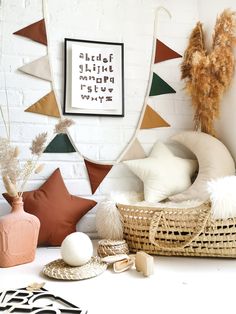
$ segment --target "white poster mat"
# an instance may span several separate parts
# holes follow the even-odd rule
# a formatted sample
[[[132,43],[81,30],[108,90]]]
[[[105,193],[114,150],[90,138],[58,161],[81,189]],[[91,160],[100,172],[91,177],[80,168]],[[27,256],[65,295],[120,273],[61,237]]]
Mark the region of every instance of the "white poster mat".
[[[66,113],[113,115],[121,115],[123,110],[123,73],[122,46],[120,45],[105,43],[74,41],[67,41],[66,52],[67,56],[66,61],[67,68],[66,73]]]

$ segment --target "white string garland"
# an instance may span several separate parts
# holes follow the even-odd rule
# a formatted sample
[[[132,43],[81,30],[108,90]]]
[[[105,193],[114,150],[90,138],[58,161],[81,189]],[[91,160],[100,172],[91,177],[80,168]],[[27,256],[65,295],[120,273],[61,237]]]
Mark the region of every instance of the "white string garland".
[[[153,30],[153,40],[152,55],[150,63],[150,72],[145,94],[143,106],[140,115],[135,132],[131,139],[119,156],[113,163],[108,163],[112,165],[119,163],[131,147],[138,135],[148,102],[149,93],[152,80],[153,69],[153,65],[155,56],[156,40],[156,36],[155,36],[157,28],[159,11],[164,10],[168,15],[171,19],[171,13],[164,7],[160,6],[155,10],[155,14]],[[58,98],[55,91],[56,90],[54,81],[53,76],[52,65],[49,52],[51,46],[48,34],[49,34],[48,27],[49,23],[49,19],[48,8],[47,0],[43,0],[43,13],[45,22],[46,32],[48,40],[47,49],[52,80],[51,81],[52,89],[54,92],[61,118],[63,117],[61,108],[58,104],[59,104]],[[100,162],[89,159],[81,154],[81,153],[76,146],[72,137],[70,134],[69,130],[67,130],[67,134],[70,140],[72,145],[76,151],[84,159],[96,164],[105,164]]]
[[[140,130],[140,126],[141,126],[146,109],[148,102],[149,95],[151,86],[153,70],[153,66],[155,57],[156,47],[156,35],[155,37],[156,32],[158,19],[158,15],[161,10],[165,10],[171,19],[171,15],[169,11],[165,8],[161,6],[156,9],[155,14],[153,30],[153,39],[152,54],[151,58],[150,65],[149,77],[146,89],[145,97],[144,98],[143,107],[140,114],[139,120],[137,125],[136,130],[132,138],[129,143],[120,155],[117,160],[117,163],[121,161],[123,157],[132,145],[137,137]]]

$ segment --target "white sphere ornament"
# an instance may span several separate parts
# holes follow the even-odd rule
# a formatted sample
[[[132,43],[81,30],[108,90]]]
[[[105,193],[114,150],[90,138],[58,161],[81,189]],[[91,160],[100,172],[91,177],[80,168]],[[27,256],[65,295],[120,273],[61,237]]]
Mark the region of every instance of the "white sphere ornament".
[[[87,263],[91,258],[93,254],[93,246],[92,242],[88,236],[85,233],[81,232],[74,232],[67,236],[63,241],[61,245],[61,256],[65,263],[66,263],[71,266],[81,266]]]

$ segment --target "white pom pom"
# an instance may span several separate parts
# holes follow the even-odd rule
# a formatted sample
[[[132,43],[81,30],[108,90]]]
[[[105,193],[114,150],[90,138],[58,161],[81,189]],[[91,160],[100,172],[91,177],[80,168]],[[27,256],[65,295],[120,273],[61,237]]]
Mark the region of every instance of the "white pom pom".
[[[210,200],[212,204],[212,217],[215,219],[228,218],[232,217],[236,217],[236,176],[227,176],[225,177],[219,178],[208,182],[208,191],[210,195]]]
[[[81,266],[87,263],[91,258],[93,254],[93,247],[92,243],[90,239],[85,233],[79,232],[74,232],[67,236],[63,241],[61,245],[61,255],[64,262],[71,266]]]
[[[109,200],[105,201],[100,202],[97,206],[96,219],[96,225],[99,237],[103,238],[104,239],[119,240],[123,239],[123,231],[122,218],[114,202]]]

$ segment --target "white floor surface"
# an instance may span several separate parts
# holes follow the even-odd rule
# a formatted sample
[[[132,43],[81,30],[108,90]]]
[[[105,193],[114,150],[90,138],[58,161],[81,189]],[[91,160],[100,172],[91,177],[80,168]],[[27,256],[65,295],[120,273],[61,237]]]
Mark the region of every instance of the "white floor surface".
[[[59,248],[37,248],[36,259],[31,263],[9,268],[0,268],[0,291],[4,290],[24,287],[33,282],[46,282],[45,288],[51,292],[69,301],[83,309],[87,309],[89,314],[147,314],[163,314],[167,313],[182,314],[207,314],[236,313],[236,259],[200,258],[168,257],[155,256],[155,274],[149,277],[144,277],[134,269],[118,274],[114,273],[112,269],[108,269],[102,274],[94,278],[81,281],[69,281],[55,280],[45,277],[41,272],[44,265],[56,259],[60,258],[60,252]],[[96,240],[93,245],[96,252]]]

